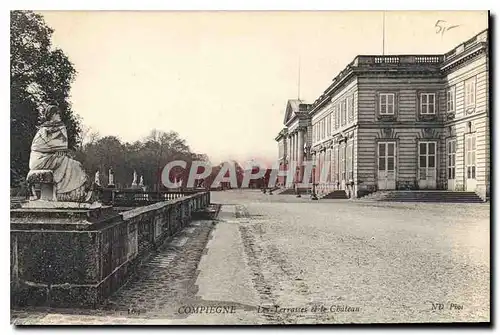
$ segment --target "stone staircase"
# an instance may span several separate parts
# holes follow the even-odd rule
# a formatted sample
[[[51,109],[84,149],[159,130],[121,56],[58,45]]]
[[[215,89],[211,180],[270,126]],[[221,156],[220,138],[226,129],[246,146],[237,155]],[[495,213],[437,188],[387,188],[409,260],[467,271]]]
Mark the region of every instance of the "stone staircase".
[[[348,199],[348,198],[345,191],[343,190],[336,190],[329,192],[324,194],[324,195],[319,196],[320,199]]]
[[[423,202],[446,203],[483,203],[484,201],[474,192],[461,192],[441,190],[424,190],[420,191],[380,191],[372,193],[360,199],[361,200],[381,201],[404,202]]]

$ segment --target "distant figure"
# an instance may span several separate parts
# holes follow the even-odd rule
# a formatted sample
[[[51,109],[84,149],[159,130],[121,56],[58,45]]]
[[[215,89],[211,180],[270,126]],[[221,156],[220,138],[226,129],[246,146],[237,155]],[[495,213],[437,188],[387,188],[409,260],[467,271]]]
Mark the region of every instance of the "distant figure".
[[[42,123],[39,128],[33,139],[29,163],[30,173],[28,176],[37,174],[37,171],[51,171],[55,190],[55,200],[60,201],[87,201],[91,196],[89,179],[82,167],[81,163],[73,159],[68,156],[68,138],[66,126],[62,123],[59,107],[50,104],[42,113]]]

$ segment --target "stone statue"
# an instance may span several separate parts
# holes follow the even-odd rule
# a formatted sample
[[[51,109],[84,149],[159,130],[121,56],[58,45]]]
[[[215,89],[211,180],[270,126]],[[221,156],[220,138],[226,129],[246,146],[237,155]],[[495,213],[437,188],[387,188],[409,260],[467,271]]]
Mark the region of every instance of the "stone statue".
[[[27,182],[32,186],[35,184],[40,184],[42,189],[40,199],[46,200],[57,201],[82,202],[89,201],[92,195],[91,188],[91,183],[80,162],[73,159],[68,156],[68,137],[66,127],[62,121],[60,111],[57,106],[50,105],[42,113],[42,122],[32,142],[29,166],[30,170],[27,177]]]
[[[100,175],[99,171],[96,171],[95,176],[95,178],[94,183],[99,186],[101,186],[100,179]]]
[[[142,174],[140,178],[139,186],[142,187],[144,186],[144,182]]]
[[[108,172],[108,186],[114,186],[114,173],[112,169],[110,168]]]
[[[137,174],[135,170],[134,170],[133,174],[133,178],[132,187],[137,187],[138,183],[137,185]]]

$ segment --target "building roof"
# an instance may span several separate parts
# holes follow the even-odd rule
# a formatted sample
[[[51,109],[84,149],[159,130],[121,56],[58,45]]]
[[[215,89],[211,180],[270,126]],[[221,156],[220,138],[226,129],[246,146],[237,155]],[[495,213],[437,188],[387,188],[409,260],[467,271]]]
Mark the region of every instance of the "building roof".
[[[482,31],[445,54],[419,55],[359,55],[334,77],[331,84],[327,88],[311,105],[310,109],[313,113],[330,99],[332,93],[355,72],[368,70],[373,71],[381,71],[406,70],[423,71],[421,70],[440,72],[443,66],[460,57],[472,49],[487,42],[488,29]]]
[[[284,122],[282,122],[286,125],[287,123],[293,119],[298,115],[305,112],[305,108],[303,108],[308,106],[308,105],[304,100],[296,99],[289,99],[286,106],[285,113]]]

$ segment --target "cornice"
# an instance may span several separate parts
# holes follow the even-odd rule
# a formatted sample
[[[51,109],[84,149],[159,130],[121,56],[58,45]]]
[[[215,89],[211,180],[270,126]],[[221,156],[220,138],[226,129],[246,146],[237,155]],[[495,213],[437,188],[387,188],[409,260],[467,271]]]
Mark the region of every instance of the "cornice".
[[[448,73],[452,70],[469,61],[484,53],[486,54],[487,47],[486,49],[487,44],[484,42],[480,42],[478,46],[477,47],[472,49],[466,54],[451,61],[447,64],[443,65],[441,68],[442,73]]]

